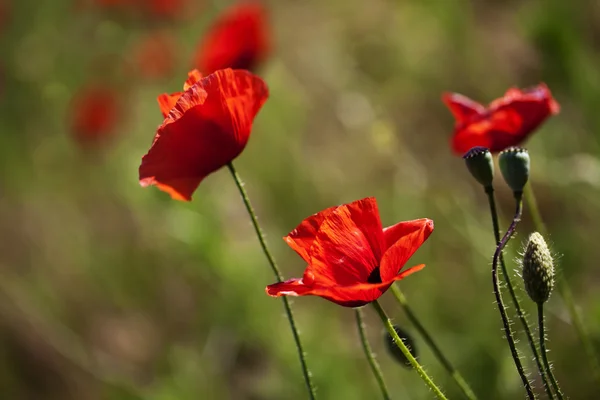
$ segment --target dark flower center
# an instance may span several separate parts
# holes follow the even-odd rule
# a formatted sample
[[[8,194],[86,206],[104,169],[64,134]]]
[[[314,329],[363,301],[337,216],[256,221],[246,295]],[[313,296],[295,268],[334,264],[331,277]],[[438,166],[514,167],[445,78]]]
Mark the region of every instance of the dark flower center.
[[[380,275],[380,269],[378,265],[372,272],[371,272],[367,279],[367,282],[373,284],[383,283]]]

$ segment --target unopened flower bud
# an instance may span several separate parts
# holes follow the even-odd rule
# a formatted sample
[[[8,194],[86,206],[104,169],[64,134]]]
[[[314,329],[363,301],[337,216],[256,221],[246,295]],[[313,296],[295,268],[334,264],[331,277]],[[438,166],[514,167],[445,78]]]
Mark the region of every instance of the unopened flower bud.
[[[401,350],[398,347],[390,333],[386,331],[385,336],[385,340],[388,350],[395,360],[401,364],[409,368],[412,368],[412,365]],[[411,336],[405,331],[397,325],[394,325],[394,329],[406,347],[407,347],[414,358],[417,358],[417,354],[415,345],[413,340]]]
[[[553,259],[549,249],[542,235],[537,232],[533,232],[530,236],[528,240],[523,258],[522,267],[523,267],[522,274],[526,291],[531,299],[537,304],[541,304],[547,301],[550,295],[554,285],[554,272]]]
[[[528,180],[530,171],[530,160],[528,152],[526,149],[515,147],[511,147],[499,153],[499,165],[505,181],[514,192],[522,192],[524,187]]]
[[[489,149],[479,146],[471,148],[466,154],[462,155],[467,167],[472,176],[482,185],[485,187],[491,187],[494,175],[494,168],[493,159]]]

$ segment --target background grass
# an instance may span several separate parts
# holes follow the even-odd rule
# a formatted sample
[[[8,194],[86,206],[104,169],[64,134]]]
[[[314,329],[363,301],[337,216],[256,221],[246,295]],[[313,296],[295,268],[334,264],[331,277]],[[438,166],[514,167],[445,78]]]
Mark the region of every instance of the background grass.
[[[191,203],[175,202],[154,188],[140,189],[136,171],[161,119],[155,98],[159,93],[180,90],[196,46],[211,19],[231,2],[195,2],[184,18],[167,21],[132,13],[77,6],[72,0],[22,1],[10,3],[0,33],[2,79],[0,96],[0,395],[4,399],[301,399],[306,397],[295,348],[280,301],[265,296],[264,286],[274,281],[228,171],[217,172],[203,182]],[[560,279],[568,279],[593,338],[600,339],[600,318],[598,222],[600,215],[600,164],[597,157],[600,126],[600,3],[587,0],[466,1],[430,0],[356,0],[269,1],[276,51],[260,71],[272,93],[257,119],[249,146],[236,162],[285,277],[300,276],[305,265],[281,239],[305,217],[327,207],[369,196],[377,196],[384,226],[403,220],[425,217],[434,219],[436,231],[410,262],[428,264],[425,270],[400,283],[416,312],[482,400],[523,398],[523,391],[502,332],[491,289],[490,265],[494,246],[485,195],[447,145],[454,121],[440,100],[441,91],[458,91],[485,103],[503,94],[510,85],[527,86],[546,81],[562,107],[561,114],[550,119],[527,143],[532,159],[532,181],[557,254]],[[292,302],[320,399],[377,399],[379,392],[360,349],[352,311],[310,296]],[[120,86],[123,118],[111,143],[102,150],[84,152],[74,144],[67,125],[73,94],[88,81],[101,78]],[[595,398],[597,389],[563,303],[555,295],[547,306],[550,356],[564,391],[574,399]],[[174,35],[174,69],[167,79],[148,81],[121,69],[140,40],[157,29]],[[383,329],[373,312],[367,307],[368,334],[391,390],[400,400],[431,397],[413,372],[395,363],[385,351]],[[456,387],[417,336],[421,363],[451,398],[461,398]],[[499,178],[496,184],[505,228],[513,209],[510,191]],[[508,250],[510,260],[518,256],[519,244],[533,228],[528,212]],[[415,333],[389,293],[382,302],[397,324]],[[525,361],[538,392],[543,391],[528,352]]]

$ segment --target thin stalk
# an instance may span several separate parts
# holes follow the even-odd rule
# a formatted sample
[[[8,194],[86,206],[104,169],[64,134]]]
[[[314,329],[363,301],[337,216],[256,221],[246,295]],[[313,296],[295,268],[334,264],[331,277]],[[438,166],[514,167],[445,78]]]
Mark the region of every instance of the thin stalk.
[[[376,379],[382,393],[383,399],[388,400],[392,399],[385,383],[383,375],[381,369],[369,344],[365,331],[365,326],[362,314],[362,309],[356,307],[355,312],[356,322],[361,341],[362,347],[371,369]]]
[[[540,347],[544,364],[548,372],[552,385],[557,396],[559,400],[564,400],[563,394],[560,388],[552,370],[549,363],[547,356],[547,352],[545,344],[544,316],[543,311],[543,303],[538,303],[538,313],[539,333],[539,337]]]
[[[439,400],[447,400],[446,396],[441,391],[424,370],[417,360],[413,356],[400,337],[399,337],[387,315],[377,300],[376,300],[371,303],[398,347],[409,361],[418,374],[425,383],[436,396]]]
[[[269,263],[274,274],[279,282],[283,281],[283,277],[277,265],[273,256],[267,246],[266,240],[258,222],[257,217],[251,204],[248,195],[238,174],[232,162],[226,164],[235,182],[251,220],[263,251]],[[311,400],[316,400],[316,390],[313,384],[306,360],[305,355],[293,314],[288,300],[284,295],[282,299],[287,317],[291,328],[298,353],[301,365],[306,386]]]
[[[476,400],[477,397],[459,372],[454,367],[434,341],[430,334],[422,324],[410,307],[406,298],[403,293],[394,283],[391,287],[393,294],[406,314],[408,318],[423,338],[426,343],[430,348],[435,356],[455,381],[467,399],[472,400]]]
[[[600,381],[600,362],[587,330],[583,323],[582,318],[573,299],[573,296],[567,282],[562,278],[557,281],[557,288],[560,295],[566,305],[572,322],[583,346],[594,377],[596,381]],[[529,209],[536,229],[543,236],[547,237],[547,229],[542,219],[533,189],[530,183],[526,185],[524,192],[525,200]]]
[[[504,248],[514,233],[517,225],[521,219],[522,211],[522,204],[521,193],[515,193],[516,203],[517,203],[514,217],[509,228],[497,246],[493,257],[492,272],[493,289],[498,307],[502,320],[506,338],[517,370],[521,378],[524,387],[527,393],[529,399],[535,399],[536,397],[527,378],[516,347],[514,338],[500,289],[498,274],[498,262]]]
[[[518,317],[526,333],[532,352],[543,382],[545,390],[550,400],[554,399],[553,394],[548,382],[547,376],[542,363],[535,341],[525,314],[517,297],[508,272],[503,255],[503,251],[500,254],[500,263],[506,284]],[[492,186],[485,187],[485,189],[488,199],[496,244],[497,246],[501,242],[497,210],[495,202],[494,190]]]

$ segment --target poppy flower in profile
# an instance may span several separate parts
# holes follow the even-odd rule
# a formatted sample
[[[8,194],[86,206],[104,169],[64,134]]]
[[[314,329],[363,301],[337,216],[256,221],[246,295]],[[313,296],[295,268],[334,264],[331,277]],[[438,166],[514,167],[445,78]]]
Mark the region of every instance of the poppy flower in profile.
[[[250,136],[253,120],[268,97],[268,89],[265,82],[259,77],[247,71],[224,69],[202,78],[196,70],[191,72],[182,93],[165,94],[160,96],[158,100],[165,119],[158,129],[149,152],[143,156],[139,172],[140,185],[144,186],[155,185],[160,189],[170,194],[173,199],[189,201],[194,191],[206,176],[233,161],[244,149]]]
[[[425,267],[420,265],[403,270],[404,265],[434,230],[433,220],[423,219],[401,222],[386,228],[382,227],[375,198],[367,198],[347,204],[329,208],[306,219],[284,239],[308,264],[302,278],[277,283],[267,286],[266,291],[268,295],[275,297],[284,295],[301,296],[310,295],[319,296],[340,305],[347,307],[359,307],[377,299],[395,282]]]
[[[443,93],[442,99],[456,119],[454,134],[451,140],[451,145],[454,152],[462,155],[474,147],[479,146],[488,148],[491,152],[496,153],[512,146],[516,146],[523,142],[536,128],[550,116],[559,113],[560,107],[553,97],[548,87],[543,83],[534,87],[522,90],[517,88],[510,88],[503,97],[495,100],[487,107],[464,96],[456,93]]]
[[[71,131],[76,141],[81,145],[85,146],[97,144],[113,134],[118,122],[120,106],[119,97],[119,93],[112,88],[97,84],[93,84],[83,88],[73,97],[69,111],[70,123]]]
[[[267,27],[267,18],[266,11],[261,5],[253,3],[247,3],[234,6],[225,11],[207,33],[194,58],[194,65],[204,73],[211,73],[217,70],[226,68],[243,69],[254,71],[257,65],[266,58],[270,50],[270,33]]]

